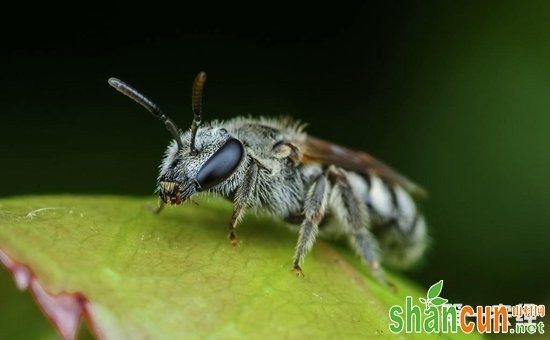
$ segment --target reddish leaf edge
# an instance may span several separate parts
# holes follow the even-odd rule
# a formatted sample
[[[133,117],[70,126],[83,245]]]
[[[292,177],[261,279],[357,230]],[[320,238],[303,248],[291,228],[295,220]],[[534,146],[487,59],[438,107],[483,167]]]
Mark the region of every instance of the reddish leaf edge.
[[[105,339],[105,335],[100,332],[101,327],[95,324],[91,311],[91,305],[89,300],[81,292],[70,292],[62,291],[55,293],[48,291],[39,281],[33,270],[28,265],[16,260],[4,251],[0,249],[0,261],[8,270],[12,275],[18,289],[22,291],[28,290],[40,309],[52,324],[62,338],[66,340],[74,340],[77,336],[79,327],[83,318],[94,336],[99,339]]]

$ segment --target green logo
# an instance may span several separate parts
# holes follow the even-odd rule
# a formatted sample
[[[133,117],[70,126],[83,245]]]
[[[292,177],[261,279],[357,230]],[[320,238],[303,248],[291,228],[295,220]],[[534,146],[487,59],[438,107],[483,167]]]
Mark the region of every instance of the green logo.
[[[544,334],[544,321],[535,322],[537,318],[545,317],[545,305],[537,305],[530,303],[518,304],[514,306],[508,305],[474,306],[458,304],[454,305],[447,304],[448,300],[440,296],[443,286],[443,280],[441,280],[430,287],[425,298],[417,298],[424,306],[413,304],[413,299],[410,295],[405,298],[405,308],[399,305],[392,306],[389,311],[390,322],[389,327],[390,331],[397,334],[403,332],[410,333],[414,332],[437,333],[456,333],[458,329],[467,334],[476,331],[480,333]],[[509,322],[511,317],[516,324]]]
[[[406,333],[419,332],[433,333],[448,332],[457,333],[457,311],[456,307],[449,305],[444,305],[449,301],[439,296],[443,287],[443,280],[440,281],[431,286],[427,293],[426,298],[421,298],[417,299],[424,305],[423,311],[419,305],[414,304],[411,296],[406,296],[405,308],[396,304],[390,308],[389,317],[391,322],[389,326],[390,331],[397,334],[405,330]]]
[[[441,293],[443,286],[443,280],[440,280],[440,281],[430,287],[427,294],[427,299],[421,298],[418,300],[426,305],[425,312],[425,313],[428,312],[429,308],[433,306],[437,307],[442,305],[448,302],[448,300],[443,298],[439,297],[440,292]]]

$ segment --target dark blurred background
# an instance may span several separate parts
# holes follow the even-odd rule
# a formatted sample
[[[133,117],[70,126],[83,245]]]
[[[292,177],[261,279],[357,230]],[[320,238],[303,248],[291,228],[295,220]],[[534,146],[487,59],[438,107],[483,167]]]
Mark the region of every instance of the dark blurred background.
[[[225,119],[245,114],[266,115],[289,114],[309,123],[309,133],[374,154],[428,189],[431,197],[423,203],[434,244],[423,265],[408,275],[426,287],[444,278],[446,299],[467,304],[550,303],[549,277],[550,209],[550,136],[550,3],[543,1],[513,2],[389,2],[346,6],[272,5],[260,4],[253,6],[183,4],[184,11],[152,4],[148,7],[70,8],[35,8],[10,15],[12,20],[3,23],[0,83],[0,140],[1,144],[0,197],[44,193],[108,193],[126,195],[153,195],[158,162],[170,137],[161,124],[145,111],[107,86],[107,78],[114,75],[140,88],[186,129],[191,122],[190,89],[193,76],[202,69],[209,74],[205,97],[205,118]]]

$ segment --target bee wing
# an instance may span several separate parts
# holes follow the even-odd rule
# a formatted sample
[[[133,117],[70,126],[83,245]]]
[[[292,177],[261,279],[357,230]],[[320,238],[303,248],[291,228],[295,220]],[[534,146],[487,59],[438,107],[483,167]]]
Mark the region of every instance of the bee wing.
[[[319,163],[329,165],[335,165],[347,170],[370,176],[374,175],[383,179],[390,183],[398,185],[413,194],[422,197],[426,197],[427,193],[425,189],[411,181],[388,166],[379,160],[365,152],[351,150],[335,144],[314,137],[308,136],[303,143],[300,143],[301,159],[302,163]]]

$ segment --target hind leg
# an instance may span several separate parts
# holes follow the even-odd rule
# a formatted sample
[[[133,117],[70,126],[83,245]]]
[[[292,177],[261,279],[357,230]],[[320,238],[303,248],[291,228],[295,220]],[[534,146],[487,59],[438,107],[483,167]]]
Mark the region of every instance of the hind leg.
[[[393,287],[385,278],[381,269],[378,254],[379,250],[377,241],[373,236],[369,230],[370,220],[365,205],[355,194],[350,184],[345,171],[341,168],[331,167],[329,177],[333,185],[329,204],[331,208],[346,234],[353,249],[369,266],[373,274],[379,281],[385,285]]]

